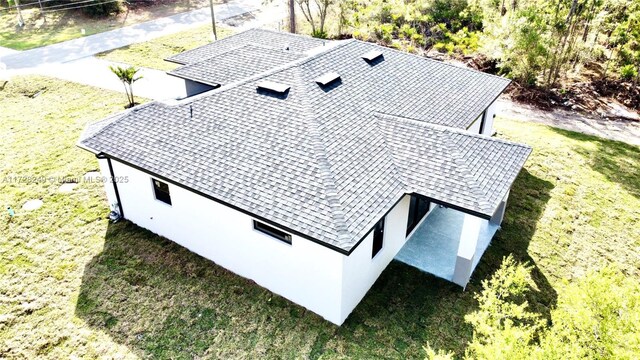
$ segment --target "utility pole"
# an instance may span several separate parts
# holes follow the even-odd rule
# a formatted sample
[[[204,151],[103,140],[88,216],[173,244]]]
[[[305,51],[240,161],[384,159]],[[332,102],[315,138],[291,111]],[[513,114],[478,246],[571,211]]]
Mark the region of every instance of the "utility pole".
[[[212,28],[215,42],[216,40],[217,42],[217,34],[215,20],[214,9],[213,4],[213,0],[209,0],[211,12],[212,24]]]
[[[289,0],[289,29],[291,33],[296,33],[296,29],[295,12],[295,0]]]
[[[15,0],[16,3],[16,7],[18,12],[19,18],[19,26],[22,27],[23,27],[25,23],[23,17],[21,13],[20,4],[19,0]]]

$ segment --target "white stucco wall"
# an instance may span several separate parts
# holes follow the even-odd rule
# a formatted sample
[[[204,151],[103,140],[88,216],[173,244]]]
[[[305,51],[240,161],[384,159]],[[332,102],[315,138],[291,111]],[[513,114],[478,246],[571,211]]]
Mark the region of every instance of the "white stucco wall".
[[[125,218],[171,240],[241,276],[251,279],[260,285],[320,315],[333,323],[341,324],[344,319],[341,307],[343,263],[346,256],[309,240],[293,235],[291,245],[254,230],[252,217],[169,183],[172,205],[168,205],[155,199],[150,175],[112,160],[113,169],[116,176],[128,176],[128,182],[118,184],[119,191]],[[106,167],[106,161],[101,161],[101,167]],[[106,184],[107,193],[112,185]]]
[[[113,185],[109,183],[111,176],[108,165],[108,159],[98,159],[99,166],[100,168],[100,172],[102,176],[104,181],[105,181],[104,186],[107,198],[108,205],[110,210],[113,210],[112,206],[117,203],[117,199]]]
[[[406,231],[410,200],[410,196],[406,195],[388,214],[385,219],[383,247],[372,260],[373,236],[371,232],[363,241],[348,257],[344,257],[342,289],[342,298],[341,315],[343,322],[362,299],[381,274],[405,243],[406,239]]]
[[[488,136],[492,136],[494,132],[493,126],[494,122],[494,116],[496,112],[496,103],[495,101],[486,109],[485,128],[483,134]]]
[[[486,111],[485,124],[483,131],[483,135],[491,136],[494,131],[493,130],[494,116],[496,108],[496,103],[494,102],[488,107]],[[480,130],[481,120],[485,113],[483,113],[477,118],[467,130],[468,131],[475,134],[478,134]]]

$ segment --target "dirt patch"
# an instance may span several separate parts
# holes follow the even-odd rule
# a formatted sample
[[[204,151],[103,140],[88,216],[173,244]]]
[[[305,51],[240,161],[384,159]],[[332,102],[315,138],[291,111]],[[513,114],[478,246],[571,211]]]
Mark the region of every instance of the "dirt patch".
[[[511,100],[548,111],[556,109],[572,111],[591,117],[595,115],[602,118],[640,121],[640,88],[636,85],[629,81],[617,80],[601,80],[604,76],[604,69],[597,63],[586,63],[581,72],[581,76],[569,79],[561,87],[548,89],[537,87],[522,86],[515,82],[510,85],[506,92]],[[480,55],[454,58],[452,62],[464,65],[480,71],[492,74],[498,74],[499,70],[497,60]]]
[[[508,95],[503,95],[497,101],[497,107],[496,112],[499,116],[521,121],[540,123],[546,125],[567,130],[579,132],[619,141],[634,145],[640,146],[640,121],[621,118],[610,118],[602,117],[596,114],[586,114],[575,111],[562,108],[541,109],[539,107],[512,100]]]

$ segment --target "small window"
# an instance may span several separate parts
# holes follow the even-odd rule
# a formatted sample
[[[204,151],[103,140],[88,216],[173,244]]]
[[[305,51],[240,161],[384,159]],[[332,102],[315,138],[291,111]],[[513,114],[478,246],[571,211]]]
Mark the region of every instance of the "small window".
[[[265,224],[254,220],[253,223],[254,229],[272,237],[282,241],[291,245],[292,241],[291,235],[284,232],[271,226]]]
[[[375,226],[373,232],[373,239],[372,258],[374,258],[382,248],[383,247],[384,229],[384,218],[382,218]]]
[[[171,205],[171,200],[169,188],[168,184],[164,182],[154,179],[152,179],[155,197],[156,199],[169,205]]]

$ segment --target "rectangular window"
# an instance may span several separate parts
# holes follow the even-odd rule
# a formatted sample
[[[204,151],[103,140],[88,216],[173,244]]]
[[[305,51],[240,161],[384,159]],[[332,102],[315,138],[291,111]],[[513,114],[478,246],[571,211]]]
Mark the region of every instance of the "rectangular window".
[[[373,230],[373,239],[372,258],[374,258],[382,248],[383,246],[384,230],[384,226],[385,220],[383,217],[375,226]]]
[[[284,242],[290,244],[292,243],[291,235],[284,232],[271,226],[265,224],[254,220],[253,223],[254,229]]]
[[[154,190],[154,194],[156,199],[169,205],[172,205],[171,200],[169,188],[168,184],[164,182],[154,179],[152,179],[153,186]]]

